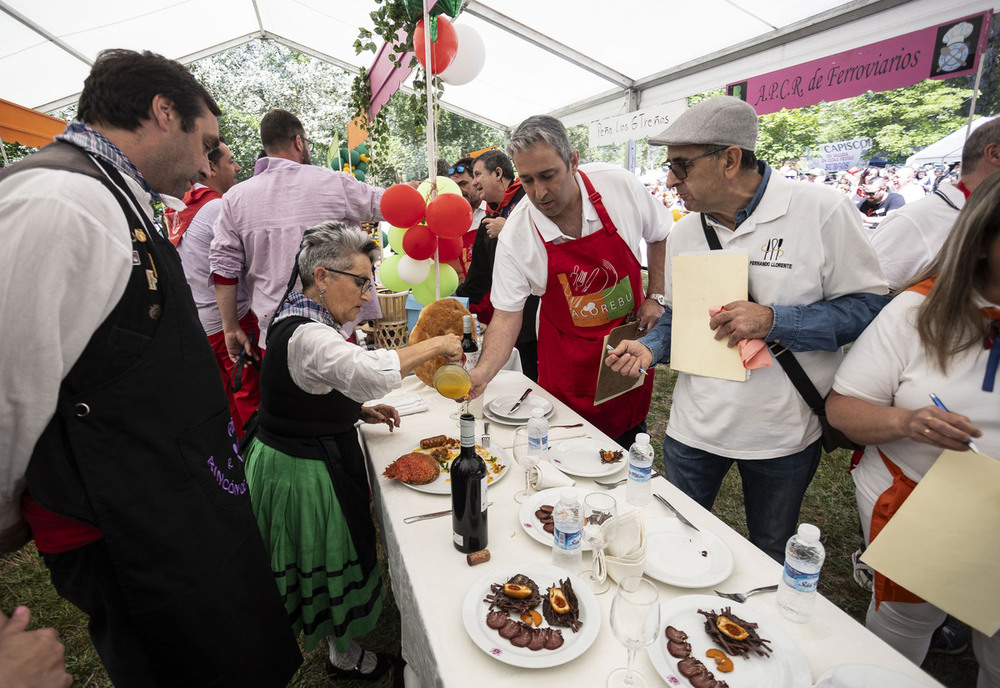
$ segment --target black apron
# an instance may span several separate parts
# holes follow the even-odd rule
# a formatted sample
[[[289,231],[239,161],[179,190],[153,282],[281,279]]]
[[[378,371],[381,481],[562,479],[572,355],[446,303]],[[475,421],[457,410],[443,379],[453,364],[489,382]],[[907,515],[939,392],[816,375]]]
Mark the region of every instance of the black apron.
[[[286,685],[301,660],[251,507],[243,467],[213,352],[207,342],[175,249],[129,204],[127,186],[115,168],[100,161],[112,184],[76,146],[56,142],[20,164],[20,170],[46,166],[90,175],[103,183],[123,208],[132,234],[133,270],[121,300],[91,338],[82,355],[62,383],[56,412],[34,449],[26,476],[33,498],[50,511],[99,527],[137,634],[161,686],[248,687],[268,688]],[[16,165],[4,177],[20,171]]]

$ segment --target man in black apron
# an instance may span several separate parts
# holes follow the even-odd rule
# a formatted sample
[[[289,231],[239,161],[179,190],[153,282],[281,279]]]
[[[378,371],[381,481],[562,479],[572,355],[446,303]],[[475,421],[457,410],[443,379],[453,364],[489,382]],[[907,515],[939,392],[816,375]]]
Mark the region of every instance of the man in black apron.
[[[217,105],[184,67],[155,54],[118,50],[101,53],[84,85],[77,117],[53,143],[0,176],[0,269],[11,289],[0,298],[0,315],[7,323],[5,360],[0,363],[0,417],[0,550],[15,549],[29,525],[59,593],[88,614],[91,637],[115,686],[254,686],[283,687],[302,662],[252,512],[235,435],[211,348],[206,341],[175,250],[152,221],[151,204],[161,192],[180,197],[208,165],[207,153],[218,144]]]

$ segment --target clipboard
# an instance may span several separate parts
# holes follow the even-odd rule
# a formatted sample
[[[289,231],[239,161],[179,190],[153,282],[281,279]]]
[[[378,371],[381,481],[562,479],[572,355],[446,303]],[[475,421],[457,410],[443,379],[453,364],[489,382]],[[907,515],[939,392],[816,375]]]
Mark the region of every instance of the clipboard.
[[[645,382],[645,376],[641,375],[637,379],[616,372],[604,364],[608,346],[616,347],[621,341],[628,339],[637,339],[639,323],[637,320],[614,328],[605,336],[602,344],[600,358],[598,362],[598,377],[595,392],[594,405],[596,406],[608,401],[639,387]]]

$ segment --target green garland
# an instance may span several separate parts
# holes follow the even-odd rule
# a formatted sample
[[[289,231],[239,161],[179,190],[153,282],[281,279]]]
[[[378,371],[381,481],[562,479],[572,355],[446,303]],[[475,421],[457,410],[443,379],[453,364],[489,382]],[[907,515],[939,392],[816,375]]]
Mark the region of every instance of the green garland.
[[[398,67],[402,67],[402,56],[413,51],[413,36],[417,21],[422,17],[422,0],[376,0],[378,7],[369,14],[375,27],[372,31],[359,27],[359,38],[353,43],[357,55],[363,52],[377,53],[376,36],[393,47],[388,57]],[[415,98],[405,100],[404,116],[407,125],[419,132],[426,126],[426,112],[423,104],[426,98],[427,76],[425,72],[416,77],[413,82]],[[373,160],[372,169],[376,176],[380,168],[378,151],[388,143],[387,109],[383,107],[374,117],[368,120],[369,144]],[[371,101],[371,90],[367,69],[362,68],[352,83],[350,105],[354,118],[366,112]],[[433,16],[444,13],[456,18],[462,8],[463,0],[439,0],[429,14]],[[442,82],[435,76],[432,82],[439,98],[443,91]],[[420,64],[412,54],[408,67],[412,68]],[[397,37],[401,29],[406,37],[405,42],[399,42]]]

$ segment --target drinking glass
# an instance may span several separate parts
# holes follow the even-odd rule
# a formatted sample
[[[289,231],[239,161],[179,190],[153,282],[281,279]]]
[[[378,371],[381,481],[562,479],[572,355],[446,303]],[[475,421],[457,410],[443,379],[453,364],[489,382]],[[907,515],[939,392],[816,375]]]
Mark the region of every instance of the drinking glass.
[[[531,487],[530,480],[541,457],[537,453],[529,451],[528,432],[527,426],[524,426],[516,428],[513,449],[515,461],[525,470],[525,485],[524,490],[517,492],[514,497],[517,503],[524,503],[531,494]]]
[[[606,570],[599,572],[598,561],[598,555],[608,544],[608,535],[609,527],[602,528],[602,524],[617,515],[617,504],[614,497],[606,493],[591,493],[584,498],[583,507],[583,536],[585,541],[590,543],[593,554],[592,566],[590,570],[580,571],[580,577],[585,580],[596,594],[601,594],[607,591],[610,585],[607,579]]]
[[[617,669],[610,674],[607,681],[608,688],[646,688],[647,682],[640,674],[633,669],[636,650],[652,643],[658,635],[660,622],[658,594],[654,585],[638,575],[624,578],[619,582],[611,608],[611,625],[614,635],[628,650],[628,662],[626,668]]]

